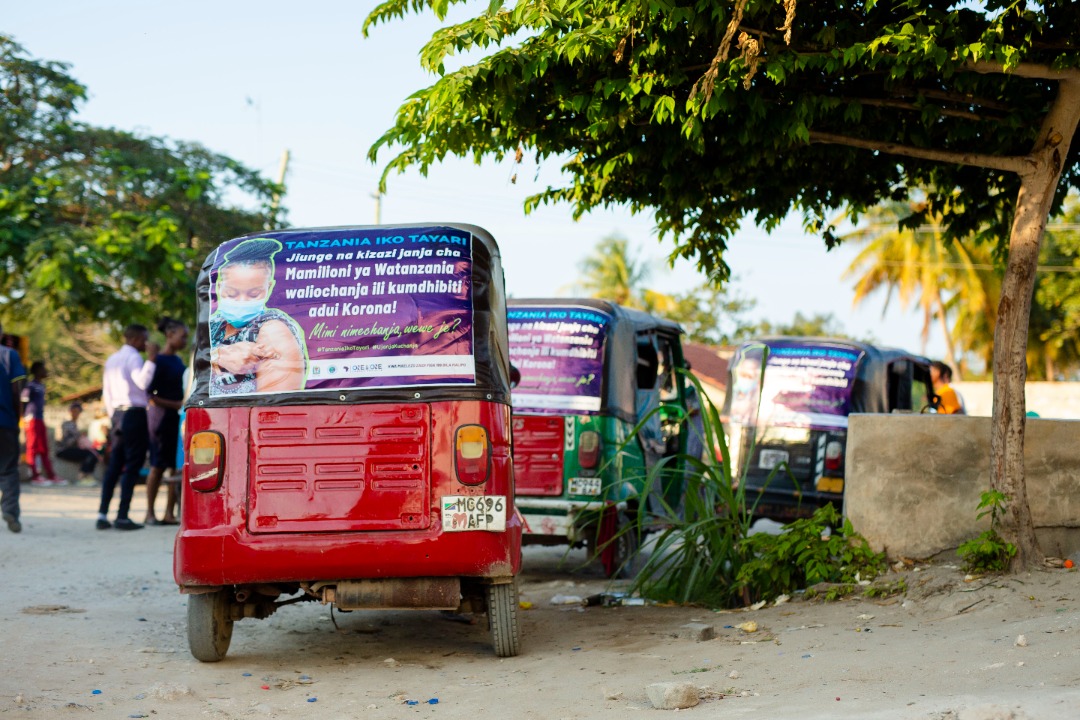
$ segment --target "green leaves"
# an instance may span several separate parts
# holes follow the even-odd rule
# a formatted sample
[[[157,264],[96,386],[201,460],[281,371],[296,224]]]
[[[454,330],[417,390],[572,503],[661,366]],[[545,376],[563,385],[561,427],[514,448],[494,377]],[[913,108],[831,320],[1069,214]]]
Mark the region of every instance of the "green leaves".
[[[997,62],[1004,71],[1024,62],[1059,67],[1080,65],[1080,41],[1080,24],[1054,20],[1057,4],[1021,11],[1011,5],[996,13],[964,8],[945,11],[930,2],[839,4],[799,3],[789,44],[761,28],[779,28],[785,19],[780,3],[750,0],[740,26],[763,48],[754,61],[737,56],[712,64],[734,5],[727,0],[516,0],[510,8],[483,2],[475,17],[441,29],[424,50],[423,65],[442,73],[447,53],[486,47],[488,54],[417,93],[399,109],[394,125],[368,153],[391,147],[396,154],[382,161],[387,172],[414,166],[422,172],[448,154],[483,159],[523,150],[565,162],[565,182],[527,201],[529,209],[543,202],[568,202],[576,216],[615,202],[653,213],[660,236],[674,242],[673,256],[693,259],[710,278],[726,278],[725,242],[748,215],[763,227],[772,227],[794,210],[811,224],[842,206],[867,207],[905,187],[930,184],[969,200],[943,215],[945,234],[957,238],[972,227],[985,226],[987,235],[1005,239],[1018,182],[1012,175],[889,155],[883,147],[913,147],[951,153],[1025,154],[1030,150],[1052,91],[1046,83],[969,70],[972,60]],[[442,12],[446,6],[415,0],[396,0],[378,6],[367,24],[411,12]],[[1063,182],[1076,184],[1080,150],[1070,150]],[[691,91],[707,72],[713,73],[711,94]],[[615,159],[633,154],[633,172],[625,172]],[[758,62],[750,91],[742,85],[753,64]],[[827,223],[820,224],[828,243],[834,238]]]
[[[269,203],[279,188],[235,161],[195,145],[83,125],[73,119],[76,104],[86,91],[63,72],[63,65],[27,59],[22,49],[0,36],[0,188],[0,291],[7,316],[28,317],[28,307],[44,307],[66,322],[103,321],[122,325],[133,320],[151,324],[162,314],[188,318],[194,317],[194,279],[203,258],[218,242],[276,222]]]

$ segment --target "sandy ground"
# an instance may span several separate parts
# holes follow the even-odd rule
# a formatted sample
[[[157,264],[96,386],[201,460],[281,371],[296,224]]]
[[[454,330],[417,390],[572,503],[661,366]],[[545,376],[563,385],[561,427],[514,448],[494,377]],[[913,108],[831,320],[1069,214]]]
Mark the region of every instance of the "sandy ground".
[[[533,605],[522,613],[523,654],[502,660],[492,656],[483,616],[475,626],[446,620],[434,612],[335,612],[312,602],[284,608],[269,619],[237,622],[229,655],[221,664],[200,664],[189,655],[186,643],[186,599],[178,593],[171,576],[172,528],[157,527],[129,533],[94,530],[95,490],[26,488],[23,495],[23,534],[14,536],[0,526],[0,716],[16,718],[246,718],[310,716],[356,718],[618,718],[679,712],[701,717],[797,718],[910,718],[939,720],[1072,719],[1080,717],[1080,576],[1076,571],[1048,570],[1012,578],[984,578],[966,582],[958,568],[931,564],[904,573],[910,589],[905,596],[883,601],[857,599],[828,603],[798,600],[757,610],[721,612],[681,607],[580,607],[551,604],[554,595],[584,596],[604,590],[607,583],[579,550],[527,549],[521,599]],[[683,681],[700,687],[701,704],[683,711],[653,710],[644,691],[650,683]],[[681,626],[693,621],[713,625],[717,638],[703,642],[679,636]],[[749,634],[735,627],[752,620],[759,630]],[[142,517],[141,488],[131,517]]]

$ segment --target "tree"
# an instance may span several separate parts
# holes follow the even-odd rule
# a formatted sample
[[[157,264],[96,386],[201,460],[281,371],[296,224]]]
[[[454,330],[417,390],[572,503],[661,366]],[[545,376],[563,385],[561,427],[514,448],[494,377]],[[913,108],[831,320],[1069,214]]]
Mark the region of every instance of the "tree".
[[[278,187],[235,161],[196,145],[85,125],[74,120],[79,102],[85,98],[85,88],[69,75],[65,64],[32,59],[11,39],[0,35],[0,268],[0,297],[5,298],[5,315],[28,318],[30,308],[46,307],[66,323],[105,322],[120,325],[137,320],[149,324],[163,313],[193,319],[195,298],[194,284],[203,258],[218,242],[277,223],[269,205]]]
[[[681,324],[689,340],[705,344],[718,346],[729,345],[742,338],[753,336],[755,327],[749,323],[746,314],[755,307],[756,301],[731,292],[731,284],[725,284],[721,289],[710,283],[703,284],[684,293],[678,293],[673,296],[674,303],[670,310],[660,314]]]
[[[593,250],[580,264],[581,275],[579,282],[581,289],[592,297],[605,299],[632,308],[647,309],[649,302],[647,298],[649,291],[644,286],[651,273],[649,265],[630,250],[628,240],[618,236],[609,236],[602,239]]]
[[[844,236],[845,241],[864,240],[866,244],[844,273],[845,278],[856,278],[854,304],[859,305],[880,289],[885,289],[884,314],[895,291],[904,310],[916,302],[924,318],[921,337],[924,355],[934,321],[939,321],[946,346],[946,362],[958,371],[955,379],[960,379],[960,368],[954,348],[956,339],[949,323],[949,308],[984,310],[987,296],[972,252],[964,241],[949,241],[944,237],[939,218],[929,218],[929,225],[916,229],[900,229],[897,224],[912,211],[909,203],[890,202],[872,209],[865,216],[871,223]],[[992,322],[985,337],[993,338]]]
[[[1061,223],[1050,226],[1040,259],[1041,274],[1035,295],[1036,310],[1033,314],[1030,353],[1032,367],[1037,368],[1041,360],[1044,380],[1053,380],[1076,376],[1080,369],[1080,231],[1080,202],[1069,203]]]
[[[864,3],[749,0],[518,0],[511,8],[493,0],[481,14],[437,31],[421,52],[422,65],[441,76],[432,86],[414,93],[399,109],[395,123],[372,148],[400,147],[384,173],[417,167],[422,173],[449,153],[478,159],[534,152],[537,160],[560,159],[568,179],[566,186],[548,188],[526,204],[569,201],[577,214],[616,202],[654,215],[660,235],[676,242],[671,256],[692,258],[715,280],[728,276],[722,253],[744,216],[769,229],[794,210],[832,246],[838,241],[826,218],[843,205],[854,218],[883,199],[904,200],[913,188],[930,187],[925,208],[902,221],[910,228],[939,215],[947,238],[976,235],[1008,255],[995,331],[991,485],[1010,498],[1000,533],[1019,547],[1013,570],[1041,561],[1027,500],[1023,457],[1027,332],[1040,243],[1047,218],[1080,177],[1080,154],[1071,146],[1080,112],[1080,6],[1061,0],[1032,4],[1017,0],[994,0],[975,6],[927,0]],[[453,0],[386,0],[369,15],[364,27],[427,8],[443,19]],[[447,54],[476,51],[480,59],[450,73],[444,67]]]
[[[818,313],[811,315],[805,315],[798,310],[790,323],[775,323],[765,320],[747,328],[740,334],[740,339],[751,339],[755,337],[776,336],[805,337],[822,337],[843,338],[860,341],[873,342],[871,338],[863,339],[850,336],[843,330],[842,326],[832,313]]]
[[[946,361],[958,369],[967,366],[966,354],[978,355],[988,369],[992,366],[996,310],[999,303],[1004,266],[987,245],[976,245],[968,240],[947,241],[942,237],[940,225],[931,218],[929,224],[914,230],[898,229],[895,224],[906,204],[889,203],[871,210],[865,217],[871,223],[844,236],[846,241],[865,239],[866,245],[845,272],[845,277],[856,276],[855,304],[866,301],[878,289],[885,289],[885,309],[895,291],[905,308],[914,301],[922,308],[924,345],[933,320],[940,322],[947,346]],[[1067,204],[1062,221],[1050,224],[1040,254],[1040,263],[1030,324],[1027,364],[1030,378],[1048,380],[1070,375],[1080,364],[1080,336],[1080,280],[1076,279],[1080,258],[1080,234],[1075,231],[1075,221],[1080,215],[1080,204],[1074,200]]]

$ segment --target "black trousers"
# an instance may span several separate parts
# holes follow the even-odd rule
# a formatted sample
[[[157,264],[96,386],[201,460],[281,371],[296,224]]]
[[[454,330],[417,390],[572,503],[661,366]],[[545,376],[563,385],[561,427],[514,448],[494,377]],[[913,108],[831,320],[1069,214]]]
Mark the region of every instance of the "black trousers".
[[[93,473],[98,461],[98,455],[89,449],[74,447],[69,447],[61,450],[56,453],[56,457],[59,459],[80,464],[80,472],[87,474]]]
[[[127,518],[135,487],[146,459],[149,442],[149,434],[146,408],[130,408],[126,410],[114,412],[112,420],[111,450],[108,464],[103,480],[99,513],[104,515],[108,513],[117,482],[120,482],[120,499],[116,517],[121,520]]]

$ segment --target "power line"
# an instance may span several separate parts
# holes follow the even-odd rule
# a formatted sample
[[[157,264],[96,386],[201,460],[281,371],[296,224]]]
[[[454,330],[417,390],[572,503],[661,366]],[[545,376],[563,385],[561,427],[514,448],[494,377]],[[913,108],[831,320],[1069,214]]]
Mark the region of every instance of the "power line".
[[[1004,270],[1002,266],[983,263],[972,263],[968,264],[949,262],[938,263],[893,261],[884,261],[873,264],[889,267],[938,267],[951,269]],[[1035,268],[1039,272],[1053,272],[1080,273],[1080,267],[1076,266],[1044,265],[1040,265]]]

